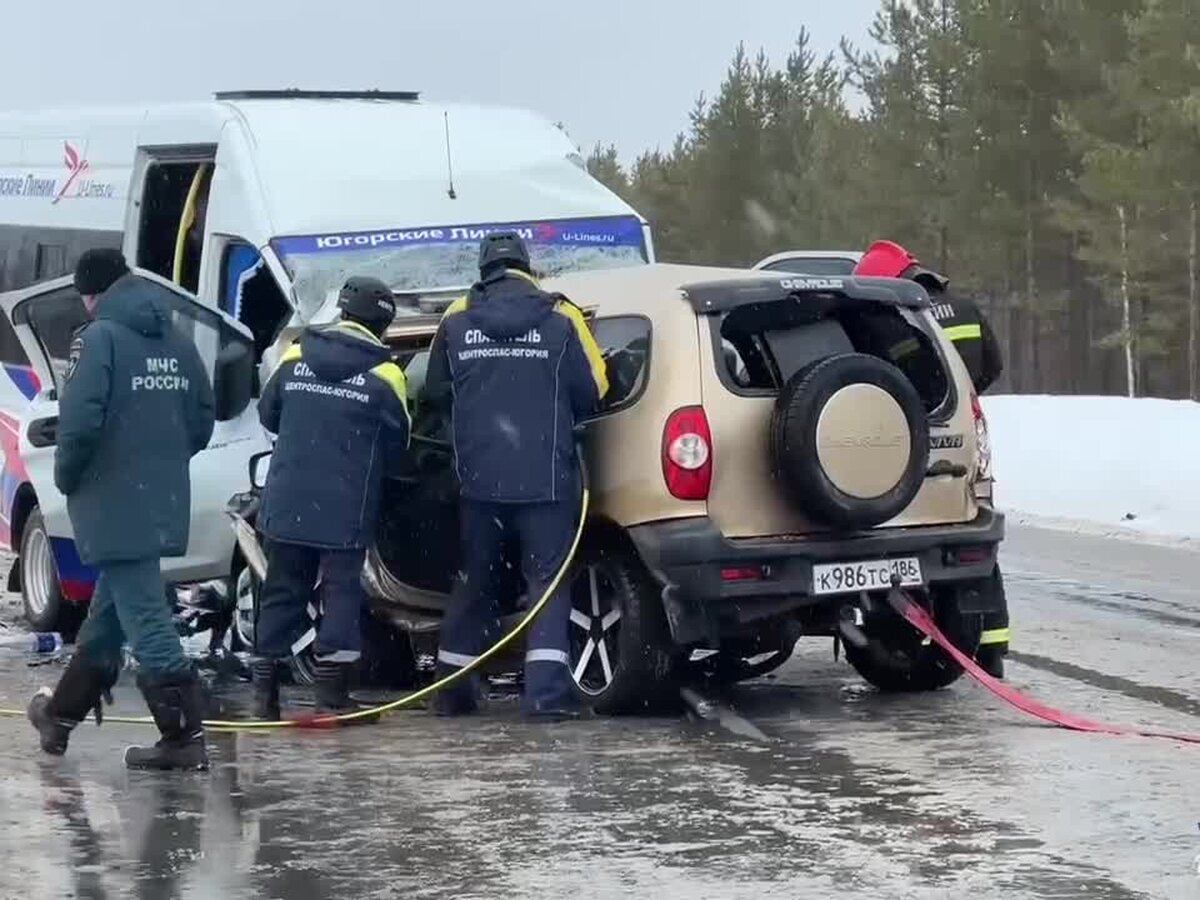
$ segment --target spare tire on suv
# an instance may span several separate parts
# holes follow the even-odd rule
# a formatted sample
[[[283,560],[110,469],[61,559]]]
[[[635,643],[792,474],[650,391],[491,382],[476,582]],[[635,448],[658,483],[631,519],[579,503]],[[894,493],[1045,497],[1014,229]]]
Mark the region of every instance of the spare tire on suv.
[[[827,357],[797,372],[780,390],[771,422],[770,444],[776,474],[794,503],[808,518],[828,526],[849,530],[867,529],[896,517],[911,503],[923,484],[929,457],[929,427],[925,408],[915,388],[898,368],[878,357],[853,353]]]

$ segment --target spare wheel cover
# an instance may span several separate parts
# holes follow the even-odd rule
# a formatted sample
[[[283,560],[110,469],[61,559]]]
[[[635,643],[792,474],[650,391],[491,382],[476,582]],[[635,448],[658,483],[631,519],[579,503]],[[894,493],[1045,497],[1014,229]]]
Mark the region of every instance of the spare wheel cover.
[[[912,438],[903,408],[894,396],[877,385],[859,382],[840,387],[826,400],[818,415],[816,425],[816,444],[817,458],[823,472],[833,486],[846,495],[858,499],[872,499],[882,497],[900,485],[908,468],[912,451]]]
[[[784,488],[803,515],[813,521],[845,529],[867,529],[896,517],[912,502],[924,482],[929,456],[929,429],[926,411],[917,391],[900,370],[882,359],[854,352],[828,357],[795,374],[780,391],[771,426],[771,449],[775,470]]]

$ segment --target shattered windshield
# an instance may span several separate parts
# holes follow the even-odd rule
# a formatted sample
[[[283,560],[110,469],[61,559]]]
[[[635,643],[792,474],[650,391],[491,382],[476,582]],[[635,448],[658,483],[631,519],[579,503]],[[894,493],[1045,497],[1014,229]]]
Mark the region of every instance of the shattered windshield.
[[[293,280],[301,314],[308,319],[319,309],[331,291],[336,291],[352,275],[378,277],[398,292],[429,292],[468,287],[476,280],[479,239],[495,231],[516,230],[528,243],[535,272],[542,278],[577,271],[640,265],[648,262],[642,223],[636,216],[563,220],[432,227],[281,237],[272,242]]]

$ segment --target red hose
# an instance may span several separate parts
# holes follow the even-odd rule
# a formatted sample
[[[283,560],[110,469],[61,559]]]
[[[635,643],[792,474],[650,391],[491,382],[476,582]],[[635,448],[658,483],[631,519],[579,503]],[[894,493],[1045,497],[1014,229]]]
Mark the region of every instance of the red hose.
[[[1100,722],[1050,707],[1026,695],[984,671],[969,657],[953,645],[941,631],[926,610],[910,600],[899,588],[893,588],[889,595],[889,601],[893,608],[912,625],[937,644],[980,684],[1013,707],[1029,715],[1063,728],[1077,731],[1117,735],[1131,735],[1166,739],[1191,743],[1200,743],[1200,735],[1166,730]]]

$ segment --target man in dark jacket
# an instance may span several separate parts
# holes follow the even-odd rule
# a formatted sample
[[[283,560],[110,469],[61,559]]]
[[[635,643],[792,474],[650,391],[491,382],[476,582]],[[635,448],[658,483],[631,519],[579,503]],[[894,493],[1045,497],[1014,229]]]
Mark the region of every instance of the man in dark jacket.
[[[214,400],[209,375],[194,345],[170,325],[170,310],[178,301],[163,287],[130,273],[118,250],[94,250],[81,256],[74,281],[93,320],[74,337],[60,402],[55,469],[56,486],[65,495],[80,557],[100,570],[97,585],[71,661],[53,692],[42,688],[30,704],[29,717],[41,735],[42,748],[53,755],[65,752],[70,732],[93,708],[100,720],[100,701],[117,679],[126,637],[139,664],[138,683],[163,738],[152,748],[130,747],[124,760],[130,768],[203,769],[208,765],[202,726],[202,703],[196,675],[182,651],[164,594],[159,557],[183,555],[187,549],[190,518],[189,460],[209,443],[214,424]]]
[[[523,572],[531,601],[536,601],[554,577],[569,551],[579,515],[581,480],[574,439],[574,425],[594,411],[609,388],[605,363],[579,309],[566,298],[544,292],[532,276],[528,249],[517,234],[503,233],[485,237],[480,250],[480,281],[446,312],[432,346],[426,385],[426,401],[436,409],[453,404],[453,440],[461,489],[462,571],[442,627],[437,670],[444,676],[470,663],[483,649],[484,636],[495,617],[488,576],[501,564],[502,539],[511,531],[519,537]],[[564,584],[531,627],[525,662],[524,712],[535,717],[558,718],[576,712],[568,659],[569,594]],[[450,715],[472,712],[477,704],[473,684],[461,681],[438,694],[438,711]]]
[[[287,350],[266,386],[258,409],[263,426],[279,436],[272,455],[259,524],[268,541],[268,567],[255,630],[256,658],[251,662],[257,713],[261,718],[279,718],[278,661],[287,657],[309,629],[307,607],[320,571],[325,611],[315,636],[317,712],[332,715],[356,709],[348,694],[351,671],[361,656],[361,621],[367,599],[359,581],[367,546],[372,540],[378,516],[383,476],[396,468],[406,450],[410,432],[405,376],[380,338],[395,316],[395,300],[388,286],[373,278],[350,278],[338,296],[342,319],[331,327],[309,329]]]
[[[922,285],[931,298],[934,317],[963,359],[977,394],[983,394],[996,380],[1004,369],[999,344],[986,318],[974,303],[949,291],[949,279],[922,266],[917,257],[896,242],[881,240],[871,245],[853,270],[854,275],[904,278],[911,279]],[[1004,661],[1009,645],[1009,619],[1006,602],[1001,610],[985,615],[980,643],[975,657],[980,666],[997,678],[1003,677]],[[998,567],[987,588],[1004,598],[1001,573]]]
[[[998,342],[986,318],[973,301],[949,292],[949,279],[922,266],[918,258],[896,242],[883,240],[872,243],[853,270],[853,275],[905,278],[915,281],[923,286],[931,298],[934,317],[957,350],[965,363],[977,393],[982,394],[993,384],[1003,371],[1003,362]]]

